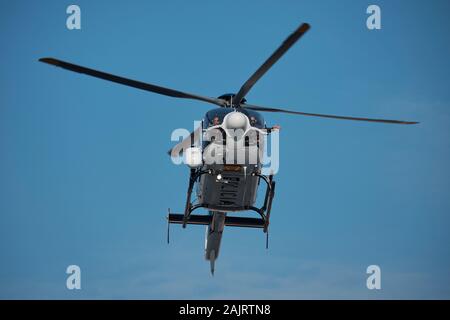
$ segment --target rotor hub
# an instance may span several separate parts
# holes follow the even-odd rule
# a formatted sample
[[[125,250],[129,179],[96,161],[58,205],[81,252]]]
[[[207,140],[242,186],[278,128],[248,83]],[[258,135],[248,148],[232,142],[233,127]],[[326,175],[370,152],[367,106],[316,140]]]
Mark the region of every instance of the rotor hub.
[[[225,107],[233,108],[237,108],[238,107],[242,104],[246,103],[246,99],[244,98],[243,97],[239,103],[236,103],[234,99],[234,98],[236,94],[232,93],[227,93],[218,97],[218,99],[220,99],[225,100],[227,104],[226,105]]]

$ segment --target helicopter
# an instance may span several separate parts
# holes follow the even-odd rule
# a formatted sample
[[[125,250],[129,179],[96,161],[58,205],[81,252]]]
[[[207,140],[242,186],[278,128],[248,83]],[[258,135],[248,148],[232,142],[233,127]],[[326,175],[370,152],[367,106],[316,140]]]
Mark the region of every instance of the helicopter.
[[[171,97],[195,100],[215,105],[217,108],[207,111],[201,124],[168,152],[171,157],[182,157],[190,172],[184,213],[173,213],[169,208],[167,218],[167,242],[169,242],[169,224],[181,224],[184,229],[188,225],[206,225],[205,258],[210,261],[210,270],[213,275],[220,248],[223,231],[225,226],[262,229],[266,236],[266,249],[268,245],[268,240],[271,209],[276,185],[273,172],[263,173],[262,168],[264,146],[263,141],[268,135],[280,129],[276,126],[268,128],[260,112],[275,112],[313,117],[407,125],[415,124],[419,122],[310,113],[257,105],[247,103],[245,97],[257,82],[310,28],[309,23],[302,23],[243,84],[237,93],[224,94],[216,98],[190,93],[122,77],[88,68],[53,58],[40,58],[41,62],[116,83]],[[264,199],[261,208],[255,205],[260,182],[266,185]],[[256,212],[257,217],[239,216],[234,214],[246,211]],[[194,211],[201,208],[207,210],[208,214],[193,214]],[[195,201],[191,200],[195,185],[197,197]]]

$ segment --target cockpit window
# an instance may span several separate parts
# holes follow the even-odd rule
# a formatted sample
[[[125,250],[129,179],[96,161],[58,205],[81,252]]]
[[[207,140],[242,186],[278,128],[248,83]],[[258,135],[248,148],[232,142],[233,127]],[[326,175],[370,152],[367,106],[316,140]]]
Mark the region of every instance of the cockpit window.
[[[214,117],[211,124],[213,126],[220,125],[222,121],[220,120],[219,116],[215,115],[217,116],[214,116]]]
[[[206,113],[204,121],[204,127],[206,128],[222,124],[223,120],[227,113],[231,112],[231,110],[223,109],[225,108],[221,108],[219,109],[213,109]]]
[[[261,114],[255,111],[246,109],[242,109],[244,110],[242,112],[249,118],[250,124],[253,128],[254,127],[261,129],[265,127],[265,123],[264,119]]]
[[[250,125],[256,127],[258,124],[258,120],[255,116],[251,116],[249,117]]]

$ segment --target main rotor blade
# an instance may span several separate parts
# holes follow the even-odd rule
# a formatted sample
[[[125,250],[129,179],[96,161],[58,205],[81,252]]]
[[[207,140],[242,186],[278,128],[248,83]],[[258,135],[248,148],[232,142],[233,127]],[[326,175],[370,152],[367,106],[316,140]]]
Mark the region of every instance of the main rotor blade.
[[[310,29],[310,24],[304,23],[298,27],[281,45],[257,70],[244,84],[234,98],[235,102],[236,100],[239,105],[240,102],[247,94],[258,80],[277,62],[292,45],[296,43],[299,38]]]
[[[400,120],[378,119],[367,118],[357,117],[344,116],[330,115],[323,114],[309,113],[301,112],[275,108],[264,107],[246,104],[242,104],[241,107],[258,111],[274,112],[278,112],[292,114],[307,116],[319,117],[328,118],[348,120],[362,121],[375,122],[395,124],[416,124],[420,122],[406,121]]]
[[[172,97],[190,99],[198,100],[214,104],[219,106],[223,106],[227,103],[224,100],[215,98],[206,97],[194,94],[187,93],[176,90],[155,85],[134,80],[129,79],[84,67],[52,58],[42,58],[38,61],[59,67],[72,71],[85,74],[102,79],[113,82],[136,88]]]
[[[182,155],[181,151],[185,150],[200,141],[200,136],[202,132],[202,126],[199,126],[184,139],[173,147],[168,152],[169,155],[174,158]]]

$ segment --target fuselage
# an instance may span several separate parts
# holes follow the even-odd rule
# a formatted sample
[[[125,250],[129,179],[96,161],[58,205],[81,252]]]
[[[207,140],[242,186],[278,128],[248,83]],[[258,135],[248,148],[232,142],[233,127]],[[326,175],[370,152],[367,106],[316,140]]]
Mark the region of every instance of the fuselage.
[[[263,153],[263,129],[265,125],[263,117],[256,111],[230,108],[218,108],[207,112],[203,121],[204,139],[202,144],[203,160],[202,170],[209,170],[213,173],[202,175],[197,186],[197,195],[199,203],[210,210],[224,212],[242,211],[255,203],[259,181],[259,177],[254,173],[260,173]]]
[[[200,170],[210,173],[201,176],[197,184],[197,196],[198,204],[207,209],[212,219],[206,230],[205,245],[205,258],[211,262],[211,272],[214,273],[214,263],[218,256],[227,214],[232,212],[245,211],[252,207],[256,201],[257,194],[260,178],[257,174],[261,172],[263,149],[263,137],[265,125],[264,118],[256,111],[239,108],[217,108],[207,112],[203,120],[203,132],[202,153],[203,163]]]

